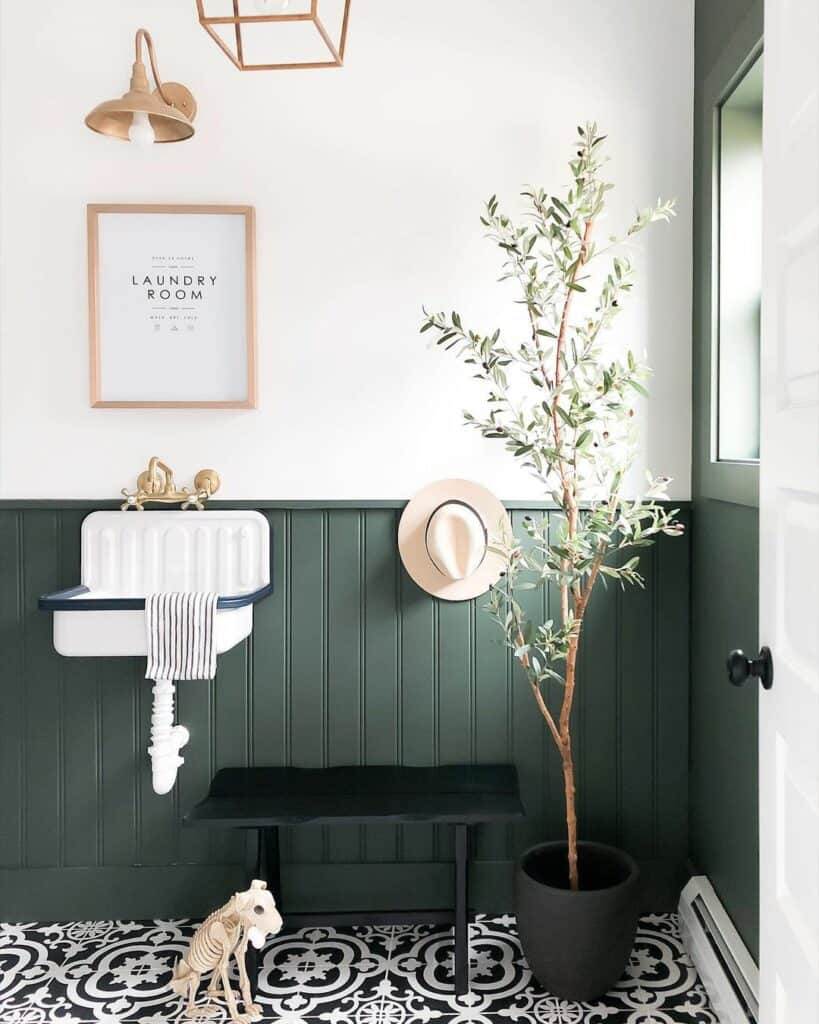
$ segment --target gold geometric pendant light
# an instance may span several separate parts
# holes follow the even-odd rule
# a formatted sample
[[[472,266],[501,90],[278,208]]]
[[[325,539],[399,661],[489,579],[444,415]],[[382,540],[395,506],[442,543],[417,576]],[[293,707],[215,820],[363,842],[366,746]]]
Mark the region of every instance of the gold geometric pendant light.
[[[339,67],[343,64],[351,0],[196,0],[200,24],[239,70],[267,70]]]
[[[194,133],[193,120],[196,113],[196,102],[188,89],[178,83],[162,83],[158,73],[152,39],[147,30],[140,28],[135,35],[135,56],[129,89],[122,97],[104,102],[95,107],[84,121],[95,132],[143,145],[181,141],[190,138]],[[142,55],[142,41],[147,45],[153,77],[156,85],[155,91],[151,92]]]

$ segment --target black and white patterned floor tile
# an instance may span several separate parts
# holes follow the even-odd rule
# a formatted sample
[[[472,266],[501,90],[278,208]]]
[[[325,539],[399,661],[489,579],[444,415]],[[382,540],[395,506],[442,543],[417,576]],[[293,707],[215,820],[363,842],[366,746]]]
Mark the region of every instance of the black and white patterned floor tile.
[[[257,996],[267,1021],[298,1024],[548,1024],[718,1024],[702,986],[681,945],[675,915],[652,915],[643,918],[627,972],[616,988],[600,1000],[586,1004],[569,1003],[545,993],[534,980],[519,947],[513,916],[477,917],[470,930],[470,994],[458,998],[452,994],[452,946],[450,930],[431,926],[337,929],[316,927],[276,937],[266,948]],[[0,925],[0,1024],[183,1024],[226,1024],[229,1018],[221,1003],[215,1017],[182,1018],[182,1002],[166,986],[175,960],[184,952],[196,926],[192,921],[175,921]]]

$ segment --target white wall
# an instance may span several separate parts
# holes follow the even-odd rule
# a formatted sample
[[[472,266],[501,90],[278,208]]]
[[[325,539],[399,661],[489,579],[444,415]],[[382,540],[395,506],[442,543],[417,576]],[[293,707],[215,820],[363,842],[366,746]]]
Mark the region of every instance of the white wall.
[[[337,70],[239,73],[197,24],[194,0],[42,0],[36,4],[1,2],[2,9],[2,300],[0,326],[0,497],[109,497],[131,482],[152,453],[167,459],[182,483],[204,464],[220,470],[225,498],[399,498],[440,476],[457,475],[481,480],[507,499],[538,493],[509,457],[462,426],[460,411],[476,397],[464,367],[428,346],[417,334],[421,305],[459,309],[465,318],[487,328],[519,323],[508,292],[496,284],[498,253],[480,234],[481,203],[494,190],[515,210],[519,185],[529,181],[559,188],[576,123],[595,118],[610,136],[611,176],[617,183],[606,233],[659,194],[677,196],[681,216],[647,234],[638,258],[642,279],[618,327],[655,367],[654,396],[643,419],[647,465],[674,477],[673,496],[690,496],[690,337],[693,3],[689,0],[603,0],[593,5],[541,0],[353,0],[346,68]],[[86,202],[250,202],[257,211],[260,406],[257,411],[97,410],[88,408],[85,206]],[[135,154],[134,147],[96,136],[82,125],[93,104],[126,90],[134,29],[142,23],[154,32],[162,75],[189,84],[200,103],[196,135],[192,141]]]

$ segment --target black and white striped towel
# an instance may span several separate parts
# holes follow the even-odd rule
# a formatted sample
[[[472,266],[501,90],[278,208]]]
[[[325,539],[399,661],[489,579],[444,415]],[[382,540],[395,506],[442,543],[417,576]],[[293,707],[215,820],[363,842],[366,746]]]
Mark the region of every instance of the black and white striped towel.
[[[218,594],[213,593],[191,592],[184,593],[162,592],[149,595],[145,602],[147,641],[147,659],[146,678],[176,680],[199,679],[212,679],[216,673],[215,615]]]

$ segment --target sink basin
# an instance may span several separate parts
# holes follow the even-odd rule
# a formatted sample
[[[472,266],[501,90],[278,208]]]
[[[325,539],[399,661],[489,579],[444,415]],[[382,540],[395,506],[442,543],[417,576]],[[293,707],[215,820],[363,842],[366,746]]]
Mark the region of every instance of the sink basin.
[[[216,615],[216,653],[228,651],[252,632],[254,604],[272,592],[269,523],[259,512],[239,510],[213,511],[171,511],[132,512],[102,511],[89,514],[82,523],[80,585],[40,597],[39,607],[54,612],[53,634],[55,650],[66,656],[145,656],[146,652],[144,607],[147,594],[161,591],[215,591],[219,596]]]

